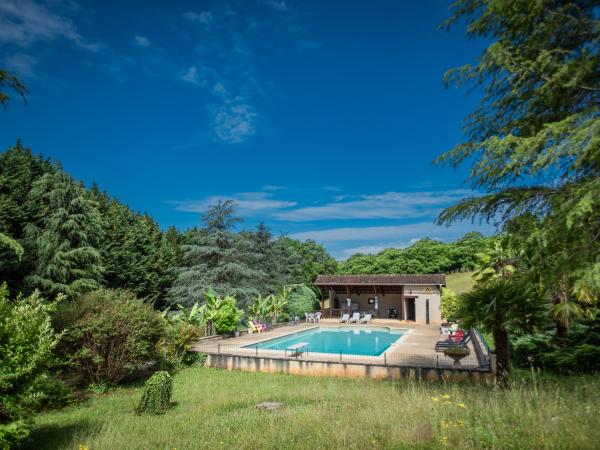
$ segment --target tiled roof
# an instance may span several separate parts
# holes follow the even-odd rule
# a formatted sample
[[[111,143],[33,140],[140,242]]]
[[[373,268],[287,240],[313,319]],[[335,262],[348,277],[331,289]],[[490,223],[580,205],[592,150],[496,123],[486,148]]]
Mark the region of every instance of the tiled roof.
[[[413,284],[420,285],[445,285],[445,274],[379,274],[377,275],[319,275],[314,284],[318,286],[353,285],[383,285],[387,286],[400,285],[409,285]]]

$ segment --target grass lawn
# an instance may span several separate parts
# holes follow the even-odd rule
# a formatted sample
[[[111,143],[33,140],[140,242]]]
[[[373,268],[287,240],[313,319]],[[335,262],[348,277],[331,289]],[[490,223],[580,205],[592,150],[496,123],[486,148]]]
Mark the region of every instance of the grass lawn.
[[[27,449],[77,449],[81,445],[90,449],[100,449],[295,448],[445,448],[532,448],[588,449],[597,448],[600,441],[600,417],[597,413],[600,389],[600,377],[572,377],[541,382],[519,381],[509,390],[474,384],[432,385],[421,383],[303,377],[281,374],[249,373],[194,367],[182,371],[174,377],[173,408],[164,416],[136,416],[132,411],[141,394],[141,388],[122,388],[108,394],[95,396],[78,405],[38,416]],[[266,401],[279,401],[287,405],[282,410],[269,412],[255,410],[255,404]]]
[[[453,291],[460,294],[471,290],[473,286],[473,282],[472,277],[473,272],[464,272],[460,273],[454,273],[446,275],[446,279],[447,287]]]

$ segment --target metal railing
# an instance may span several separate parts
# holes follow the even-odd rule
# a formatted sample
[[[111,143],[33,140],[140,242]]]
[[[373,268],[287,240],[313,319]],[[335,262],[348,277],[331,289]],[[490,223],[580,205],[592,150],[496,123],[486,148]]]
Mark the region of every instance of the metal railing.
[[[311,352],[310,348],[296,355],[280,350],[262,349],[259,344],[250,344],[246,346],[231,344],[221,341],[211,341],[195,346],[196,351],[209,354],[231,356],[294,360],[309,362],[324,362],[369,365],[379,365],[395,367],[432,368],[440,369],[485,370],[489,369],[489,358],[487,367],[482,365],[476,352],[472,352],[461,359],[457,365],[451,357],[445,356],[442,352],[435,354],[413,354],[397,352],[391,353],[385,353],[376,356],[358,355],[341,352],[337,353],[321,353]]]

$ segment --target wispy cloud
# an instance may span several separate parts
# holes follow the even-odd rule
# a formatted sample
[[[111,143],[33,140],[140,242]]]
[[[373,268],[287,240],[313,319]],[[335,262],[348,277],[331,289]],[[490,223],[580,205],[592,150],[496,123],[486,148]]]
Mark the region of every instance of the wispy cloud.
[[[185,82],[197,85],[202,85],[202,86],[206,85],[207,81],[206,80],[205,73],[201,73],[196,66],[192,65],[193,66],[188,67],[181,77],[181,80]]]
[[[286,12],[290,10],[288,6],[285,1],[265,0],[262,3],[273,10],[279,12]]]
[[[36,76],[34,68],[37,63],[37,59],[32,56],[28,54],[22,53],[16,53],[7,56],[3,58],[2,63],[5,68],[13,72],[22,77],[31,78],[35,78]]]
[[[272,194],[267,192],[244,192],[226,196],[212,196],[199,200],[192,200],[169,202],[175,205],[175,209],[179,211],[199,213],[206,211],[207,208],[215,204],[220,200],[233,200],[236,204],[239,214],[249,216],[259,213],[263,214],[274,210],[296,206],[296,202],[274,199]]]
[[[300,240],[310,239],[322,244],[332,252],[336,258],[346,258],[355,253],[361,253],[374,254],[386,248],[403,248],[420,239],[427,237],[444,241],[452,241],[470,231],[477,231],[487,234],[495,233],[495,228],[490,225],[478,226],[465,222],[456,224],[450,227],[437,226],[432,221],[422,221],[417,223],[388,226],[374,226],[333,228],[318,230],[312,230],[291,234],[291,237]]]
[[[144,48],[150,47],[150,40],[147,38],[143,36],[139,35],[135,35],[133,39],[134,46],[135,45],[139,47]]]
[[[205,25],[209,25],[213,19],[213,14],[208,11],[196,12],[192,11],[188,11],[183,14],[183,18],[191,22],[199,23]]]
[[[338,196],[336,201],[323,205],[303,207],[288,211],[283,211],[275,215],[277,219],[297,222],[310,221],[348,219],[400,219],[424,217],[434,215],[442,208],[459,200],[473,192],[462,189],[444,191],[412,192],[390,192],[382,194],[368,195],[363,195],[356,197]]]
[[[215,134],[217,139],[223,142],[230,143],[239,143],[243,142],[256,133],[256,124],[257,115],[253,108],[253,106],[242,97],[237,97],[227,101],[216,108],[213,125]]]
[[[70,19],[50,11],[43,5],[31,0],[1,0],[0,5],[0,43],[8,43],[24,47],[39,41],[51,41],[59,38],[63,38],[72,42],[80,48],[96,52],[102,49],[100,45],[86,41],[81,35]]]

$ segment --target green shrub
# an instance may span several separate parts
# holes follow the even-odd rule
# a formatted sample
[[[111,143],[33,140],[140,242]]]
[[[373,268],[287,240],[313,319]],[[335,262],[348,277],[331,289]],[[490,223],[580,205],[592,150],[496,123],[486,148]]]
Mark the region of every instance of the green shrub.
[[[29,436],[30,432],[29,428],[26,422],[22,420],[14,421],[7,424],[0,424],[0,450],[8,450],[24,440]]]
[[[59,348],[62,355],[68,360],[70,368],[85,385],[92,383],[101,384],[116,384],[125,377],[141,367],[150,365],[157,361],[158,355],[156,344],[165,332],[165,320],[153,310],[151,305],[137,298],[131,292],[119,290],[98,290],[85,295],[61,309],[57,315],[56,323],[65,333]]]
[[[591,372],[600,371],[600,308],[590,311],[590,316],[576,321],[569,327],[566,337],[560,340],[557,339],[555,329],[530,335],[524,335],[513,340],[513,362],[522,367],[532,366],[561,373]]]
[[[175,368],[188,365],[194,363],[196,359],[196,353],[192,351],[193,345],[197,343],[202,334],[202,330],[197,326],[190,322],[177,320],[169,320],[167,326],[165,336],[158,342],[158,347],[164,363],[169,367]]]
[[[218,334],[233,333],[237,328],[239,322],[243,316],[243,311],[237,308],[235,297],[228,296],[221,300],[218,308],[215,312],[212,319],[215,330]]]
[[[287,306],[285,310],[289,317],[297,316],[303,318],[305,313],[314,311],[318,304],[317,296],[313,290],[304,284],[294,285],[290,286],[291,290],[288,300]]]
[[[172,392],[172,379],[168,372],[164,371],[159,371],[154,374],[146,381],[143,394],[139,404],[136,409],[136,414],[163,414],[169,409]]]
[[[442,287],[441,300],[440,306],[442,317],[448,320],[454,320],[458,319],[457,314],[459,306],[459,296],[455,292],[448,288]]]
[[[69,392],[64,385],[53,377],[51,372],[55,363],[53,351],[60,337],[52,329],[50,316],[54,309],[54,305],[44,301],[37,291],[25,299],[20,297],[11,302],[8,298],[8,287],[3,283],[0,287],[0,448],[7,448],[25,438],[28,433],[26,422],[33,413],[45,405],[57,403]]]

